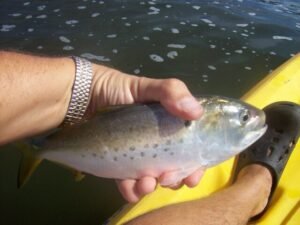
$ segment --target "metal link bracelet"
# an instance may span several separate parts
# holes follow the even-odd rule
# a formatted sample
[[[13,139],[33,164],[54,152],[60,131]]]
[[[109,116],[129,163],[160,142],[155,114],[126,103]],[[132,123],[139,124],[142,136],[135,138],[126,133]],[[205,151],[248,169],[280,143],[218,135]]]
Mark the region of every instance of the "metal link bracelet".
[[[72,59],[74,60],[76,67],[75,78],[72,90],[71,98],[66,116],[64,120],[63,125],[71,125],[80,123],[83,119],[83,117],[87,109],[89,101],[91,89],[92,79],[93,74],[92,71],[92,65],[89,61],[79,57],[73,56]]]

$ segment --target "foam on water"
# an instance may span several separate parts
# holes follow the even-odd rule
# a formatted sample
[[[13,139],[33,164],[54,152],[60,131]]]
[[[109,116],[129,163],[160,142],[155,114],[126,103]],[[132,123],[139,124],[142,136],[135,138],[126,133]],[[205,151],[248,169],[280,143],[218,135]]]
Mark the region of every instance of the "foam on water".
[[[80,55],[82,56],[80,57],[86,58],[90,60],[94,60],[93,59],[104,62],[107,62],[112,61],[110,59],[104,56],[96,55],[95,55],[91,53],[84,53]]]
[[[293,39],[293,38],[285,36],[273,36],[273,39],[276,40],[283,40],[292,41]]]
[[[59,39],[61,41],[65,43],[70,43],[71,42],[68,38],[64,36],[60,36]]]
[[[164,62],[164,59],[160,56],[156,54],[150,54],[149,56],[152,61],[162,63],[160,62]]]
[[[174,58],[178,56],[178,52],[176,51],[171,51],[167,53],[167,57],[171,58],[172,59],[176,59]]]
[[[16,29],[16,25],[13,25],[3,24],[0,30],[2,32],[8,32],[14,29],[15,27]]]
[[[167,47],[172,48],[182,49],[186,48],[186,45],[184,44],[168,44]]]

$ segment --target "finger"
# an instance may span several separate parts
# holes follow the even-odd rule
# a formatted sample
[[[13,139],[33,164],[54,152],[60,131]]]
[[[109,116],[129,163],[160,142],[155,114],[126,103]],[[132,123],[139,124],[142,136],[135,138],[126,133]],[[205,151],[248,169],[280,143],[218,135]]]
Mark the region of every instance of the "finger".
[[[184,184],[183,182],[178,182],[180,183],[169,185],[171,186],[166,186],[169,188],[173,190],[177,190],[181,188]]]
[[[192,95],[185,84],[181,81],[177,79],[154,79],[142,77],[135,77],[132,81],[131,91],[134,99],[138,102],[157,101],[161,103],[169,112],[176,116],[180,117],[184,119],[191,120],[196,119],[200,117],[202,113],[202,108],[195,98]]]
[[[139,195],[139,198],[154,191],[157,185],[157,182],[155,178],[151,177],[144,177],[139,180],[138,180],[136,185],[137,191]]]
[[[128,179],[126,180],[117,180],[117,185],[120,192],[124,198],[124,199],[130,203],[134,203],[138,201],[140,197],[136,187],[136,180]]]
[[[205,169],[199,169],[197,170],[192,174],[183,180],[183,183],[189,187],[194,187],[199,183],[201,179],[204,174]]]

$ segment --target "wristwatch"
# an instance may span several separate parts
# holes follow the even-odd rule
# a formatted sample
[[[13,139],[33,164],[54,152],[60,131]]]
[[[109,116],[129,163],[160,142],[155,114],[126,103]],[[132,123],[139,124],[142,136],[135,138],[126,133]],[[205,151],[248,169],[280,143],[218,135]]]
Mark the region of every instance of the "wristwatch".
[[[92,72],[92,63],[85,59],[79,57],[73,56],[72,59],[74,60],[76,69],[75,76],[74,84],[73,85],[71,98],[67,112],[67,113],[63,122],[63,125],[73,125],[82,122],[84,116],[88,106],[90,96],[92,80],[93,73]]]

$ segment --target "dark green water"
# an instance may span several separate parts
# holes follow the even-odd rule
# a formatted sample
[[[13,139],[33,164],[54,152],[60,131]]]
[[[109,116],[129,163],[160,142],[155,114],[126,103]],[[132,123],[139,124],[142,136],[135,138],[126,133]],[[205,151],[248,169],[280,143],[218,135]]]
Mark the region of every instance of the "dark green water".
[[[0,0],[0,49],[13,49],[47,55],[80,55],[93,61],[105,64],[129,73],[161,78],[174,77],[182,79],[195,94],[219,94],[234,97],[239,97],[271,71],[300,50],[300,3],[296,0],[292,1],[276,0],[180,1],[108,1],[81,1],[77,0],[67,1],[42,1]],[[56,165],[46,162],[39,168],[30,181],[23,189],[17,190],[16,185],[18,165],[21,154],[10,146],[4,146],[0,152],[0,225],[19,224],[100,224],[124,203],[113,182],[89,176],[80,183],[75,183],[68,171]]]

